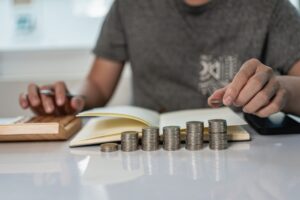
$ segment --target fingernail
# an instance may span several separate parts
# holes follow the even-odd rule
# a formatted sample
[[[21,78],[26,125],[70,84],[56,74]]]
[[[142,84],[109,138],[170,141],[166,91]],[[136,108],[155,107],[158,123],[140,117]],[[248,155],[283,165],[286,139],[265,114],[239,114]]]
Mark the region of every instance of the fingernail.
[[[225,106],[226,104],[227,106],[232,104],[232,98],[229,96],[225,98],[224,102]]]
[[[52,107],[51,106],[47,106],[46,108],[46,112],[49,113],[53,112],[52,111]]]
[[[62,98],[60,98],[57,100],[57,104],[60,106],[64,104],[62,103],[64,103]]]
[[[27,103],[23,101],[21,104],[22,104],[22,107],[26,107],[27,105]]]

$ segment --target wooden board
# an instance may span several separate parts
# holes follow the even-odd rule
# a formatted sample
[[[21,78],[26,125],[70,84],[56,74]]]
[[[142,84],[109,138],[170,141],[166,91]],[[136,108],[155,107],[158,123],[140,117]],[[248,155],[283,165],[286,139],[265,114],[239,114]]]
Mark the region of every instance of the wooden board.
[[[20,123],[9,125],[0,125],[0,142],[17,141],[49,141],[66,140],[76,133],[82,128],[81,119],[77,118],[74,116],[55,117],[51,116],[39,116],[31,119],[24,123]]]

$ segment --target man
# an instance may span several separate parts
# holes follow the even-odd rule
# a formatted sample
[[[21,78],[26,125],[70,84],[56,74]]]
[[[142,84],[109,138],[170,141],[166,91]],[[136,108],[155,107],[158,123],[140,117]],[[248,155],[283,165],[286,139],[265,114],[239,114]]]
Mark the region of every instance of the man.
[[[70,99],[66,98],[67,88],[63,82],[58,82],[52,85],[38,87],[35,83],[28,86],[28,95],[20,94],[20,104],[24,109],[30,108],[37,114],[67,114],[76,113],[82,110],[105,105],[112,95],[120,76],[125,62],[130,61],[133,72],[133,81],[134,105],[140,106],[161,111],[167,111],[210,106],[215,107],[222,105],[242,107],[244,112],[256,114],[261,117],[266,117],[279,111],[300,114],[300,107],[297,103],[300,99],[300,18],[295,8],[286,0],[134,0],[115,0],[113,5],[104,23],[101,33],[94,51],[96,57],[93,65],[79,96]],[[55,93],[55,99],[39,93],[39,89],[52,89]]]

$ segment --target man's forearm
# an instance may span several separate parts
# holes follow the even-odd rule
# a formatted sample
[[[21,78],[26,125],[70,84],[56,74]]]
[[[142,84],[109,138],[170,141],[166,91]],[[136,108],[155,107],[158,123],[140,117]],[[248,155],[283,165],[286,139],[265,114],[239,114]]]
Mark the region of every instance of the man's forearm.
[[[85,81],[82,86],[80,94],[85,96],[85,104],[84,109],[90,109],[96,107],[100,107],[105,106],[111,97],[114,91],[122,72],[124,64],[123,62],[114,61],[106,59],[100,57],[96,57],[94,61],[92,68],[87,76]]]
[[[293,114],[300,115],[300,77],[296,76],[279,76],[277,77],[282,86],[286,89],[287,93],[287,101],[283,109],[281,109],[285,112]]]
[[[86,79],[83,84],[81,88],[80,94],[85,97],[85,103],[84,110],[90,109],[96,107],[100,107],[105,106],[109,99],[109,97],[105,97],[105,96],[101,91],[101,89],[97,87],[95,83],[94,83],[88,79]]]

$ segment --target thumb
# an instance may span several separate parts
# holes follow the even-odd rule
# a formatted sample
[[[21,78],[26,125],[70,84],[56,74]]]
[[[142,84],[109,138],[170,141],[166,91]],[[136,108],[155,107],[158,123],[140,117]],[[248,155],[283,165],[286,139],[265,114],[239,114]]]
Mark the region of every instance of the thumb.
[[[78,112],[82,111],[85,105],[85,101],[83,97],[81,96],[76,96],[72,98],[71,101],[71,105],[72,109],[73,109],[77,112]]]
[[[220,107],[223,103],[222,104],[223,97],[226,91],[227,87],[225,87],[220,89],[219,89],[214,92],[208,99],[208,105],[211,107],[215,108]]]

